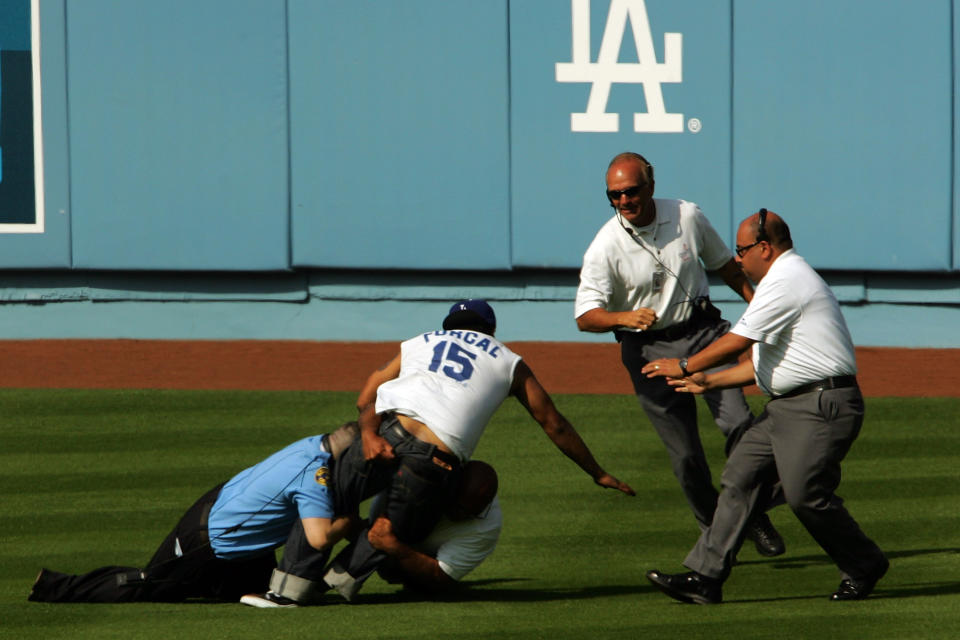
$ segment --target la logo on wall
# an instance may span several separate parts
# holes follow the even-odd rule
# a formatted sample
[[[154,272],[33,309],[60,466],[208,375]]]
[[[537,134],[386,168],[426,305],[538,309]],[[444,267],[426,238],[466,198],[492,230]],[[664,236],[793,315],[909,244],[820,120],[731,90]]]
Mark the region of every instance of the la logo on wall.
[[[0,0],[0,233],[44,233],[43,175],[40,86],[39,0]]]
[[[682,79],[682,33],[664,33],[664,62],[657,61],[649,18],[644,0],[611,0],[597,60],[592,63],[590,34],[591,20],[590,0],[572,0],[572,61],[556,63],[556,81],[564,83],[592,83],[585,112],[571,114],[571,132],[618,132],[620,124],[620,114],[606,111],[612,85],[616,83],[638,83],[643,85],[647,112],[634,114],[633,129],[639,133],[681,133],[684,129],[684,117],[682,113],[667,113],[661,83],[680,83]],[[637,62],[626,63],[617,61],[628,22],[636,45]],[[697,126],[691,120],[691,132]]]

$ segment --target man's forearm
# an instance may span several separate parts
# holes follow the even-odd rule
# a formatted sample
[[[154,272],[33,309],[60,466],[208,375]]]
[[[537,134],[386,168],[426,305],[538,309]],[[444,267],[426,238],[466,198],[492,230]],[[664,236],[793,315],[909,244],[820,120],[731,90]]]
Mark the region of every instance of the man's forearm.
[[[544,426],[544,431],[559,450],[566,456],[578,465],[582,470],[595,479],[604,473],[603,469],[595,459],[591,452],[576,430],[559,412],[558,417],[550,424]]]
[[[753,365],[750,360],[745,360],[736,366],[713,373],[707,375],[703,386],[708,389],[722,389],[746,386],[755,383],[755,375]]]
[[[754,289],[751,283],[735,260],[732,259],[717,271],[728,287],[748,303],[752,300]]]
[[[457,583],[443,571],[436,559],[413,548],[400,540],[394,535],[389,520],[385,518],[377,518],[369,533],[369,541],[374,548],[387,554],[394,569],[400,572],[402,581],[428,591],[437,591],[448,588]]]
[[[583,314],[576,319],[577,326],[580,331],[591,332],[606,332],[615,329],[619,326],[616,314],[601,308],[596,308],[588,311]]]
[[[687,369],[690,373],[708,370],[719,365],[734,361],[752,345],[752,341],[735,334],[727,333],[697,353],[688,358]]]

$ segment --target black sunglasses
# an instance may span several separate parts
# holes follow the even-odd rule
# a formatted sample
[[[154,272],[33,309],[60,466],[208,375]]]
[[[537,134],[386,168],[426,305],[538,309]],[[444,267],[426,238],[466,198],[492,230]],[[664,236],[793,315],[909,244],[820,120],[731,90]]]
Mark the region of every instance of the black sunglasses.
[[[621,198],[623,196],[630,198],[637,196],[646,187],[645,183],[641,185],[637,185],[621,190],[607,190],[606,193],[608,199],[614,202],[618,202]]]

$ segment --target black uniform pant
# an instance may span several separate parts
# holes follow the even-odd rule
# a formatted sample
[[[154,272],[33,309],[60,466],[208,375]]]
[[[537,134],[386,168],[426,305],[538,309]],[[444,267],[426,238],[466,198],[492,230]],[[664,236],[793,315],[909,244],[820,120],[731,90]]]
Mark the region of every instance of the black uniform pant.
[[[394,416],[385,416],[379,432],[392,446],[397,457],[395,464],[370,463],[364,460],[361,440],[356,440],[344,453],[337,465],[337,491],[358,501],[387,489],[384,514],[390,521],[397,538],[409,544],[417,543],[427,537],[443,514],[445,508],[453,500],[462,470],[460,462],[457,458],[409,435]],[[349,598],[387,556],[373,547],[368,540],[369,525],[357,538],[337,555],[326,578],[327,583]],[[343,581],[349,582],[351,586],[342,589]]]
[[[43,569],[29,597],[32,601],[55,602],[132,602],[139,601],[174,602],[197,598],[236,601],[245,593],[265,591],[276,561],[273,551],[248,558],[229,560],[217,558],[210,547],[207,523],[209,513],[221,490],[222,484],[205,494],[190,507],[159,547],[145,568],[109,565],[81,575],[73,575]]]

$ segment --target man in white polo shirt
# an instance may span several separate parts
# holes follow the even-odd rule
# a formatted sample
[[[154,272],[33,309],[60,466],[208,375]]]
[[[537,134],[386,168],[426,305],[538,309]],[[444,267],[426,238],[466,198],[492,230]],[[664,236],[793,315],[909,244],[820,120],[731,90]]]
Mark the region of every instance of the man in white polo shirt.
[[[866,598],[890,565],[882,550],[864,534],[835,492],[841,478],[840,464],[861,429],[865,406],[857,383],[853,342],[834,294],[820,276],[793,249],[788,226],[779,216],[763,209],[740,223],[736,251],[745,275],[759,285],[745,313],[732,331],[688,359],[682,369],[677,360],[661,359],[644,366],[644,373],[652,377],[669,376],[677,390],[698,393],[710,389],[736,387],[756,382],[772,399],[732,452],[722,475],[723,488],[711,526],[705,530],[683,563],[691,572],[684,574],[665,574],[655,570],[646,573],[649,580],[668,595],[681,601],[705,604],[722,602],[721,585],[728,577],[752,510],[763,502],[763,482],[779,472],[784,497],[796,516],[840,569],[843,581],[829,599],[837,602]],[[731,361],[751,347],[753,358],[723,372],[702,373],[719,362]]]
[[[689,357],[727,332],[731,325],[709,301],[707,271],[717,273],[736,294],[749,303],[754,289],[735,262],[733,255],[697,205],[680,199],[654,198],[654,168],[642,155],[626,152],[613,157],[606,174],[606,197],[615,212],[597,234],[584,255],[575,305],[575,318],[580,331],[613,332],[621,348],[621,359],[630,376],[639,402],[667,450],[675,476],[701,529],[710,524],[718,498],[699,433],[696,404],[693,397],[677,395],[663,380],[647,378],[640,370],[652,359]],[[704,397],[718,427],[728,439],[727,452],[740,434],[754,419],[740,388],[708,391]],[[782,555],[786,545],[764,512],[758,513],[752,521],[747,534],[762,556]]]

